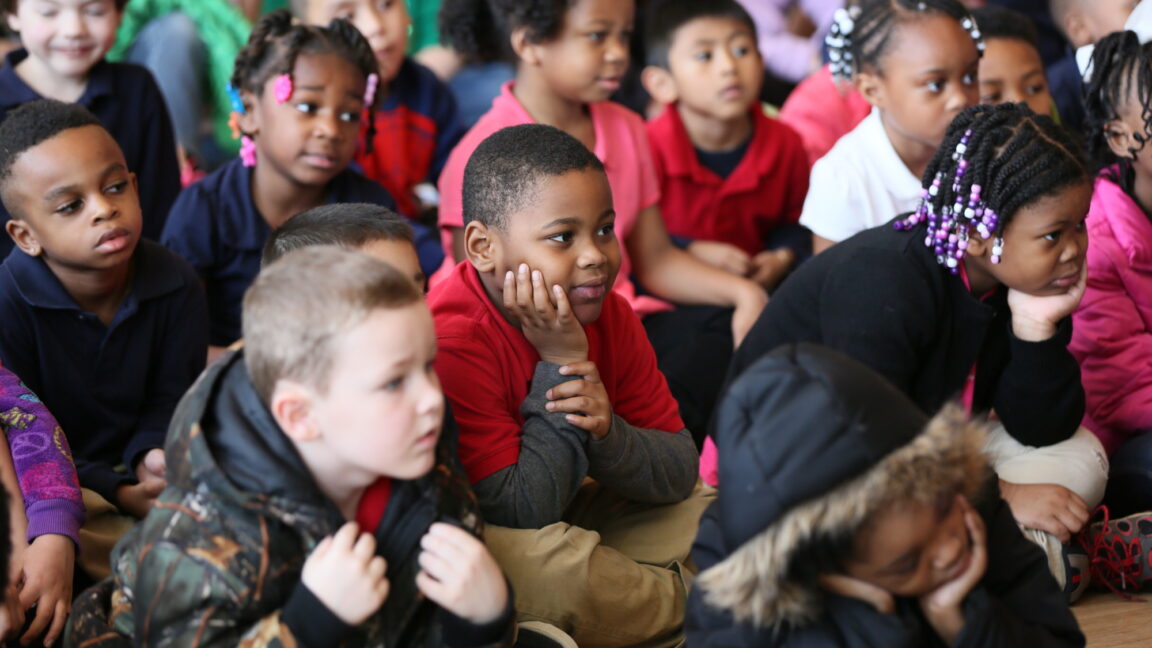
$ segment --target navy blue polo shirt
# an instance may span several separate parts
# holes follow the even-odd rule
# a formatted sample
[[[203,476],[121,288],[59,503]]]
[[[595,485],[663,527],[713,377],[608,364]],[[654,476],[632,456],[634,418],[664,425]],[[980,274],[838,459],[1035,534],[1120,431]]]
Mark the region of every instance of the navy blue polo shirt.
[[[203,179],[186,188],[178,197],[169,215],[161,239],[162,243],[189,261],[203,280],[207,295],[210,318],[210,343],[217,346],[230,345],[241,337],[241,310],[243,294],[259,272],[263,246],[271,232],[268,223],[258,211],[251,192],[252,169],[244,166],[239,159],[234,159]],[[348,168],[329,182],[327,204],[357,202],[376,204],[395,210],[394,200],[382,186]],[[427,253],[418,246],[422,268],[429,276],[438,266],[432,258],[427,259],[429,266],[425,266]],[[442,261],[442,251],[433,234],[428,232],[424,248],[431,244]]]
[[[200,282],[190,265],[157,243],[141,239],[134,253],[131,290],[107,327],[93,314],[82,310],[42,259],[14,249],[0,266],[0,361],[37,393],[56,418],[69,439],[81,483],[113,502],[117,485],[136,481],[112,470],[118,463],[132,468],[144,451],[163,447],[166,431],[176,404],[205,366],[207,346],[207,310]]]
[[[137,174],[140,200],[143,217],[143,236],[158,241],[167,215],[181,187],[175,139],[166,104],[154,79],[145,68],[134,65],[101,61],[92,68],[87,86],[77,103],[86,107],[97,116],[122,149],[129,170]],[[0,71],[0,120],[4,119],[9,111],[24,103],[43,98],[17,75],[14,68],[29,55],[25,49],[18,49],[8,54]],[[14,247],[7,235],[0,237],[0,259]],[[0,226],[9,219],[9,212],[0,203]]]

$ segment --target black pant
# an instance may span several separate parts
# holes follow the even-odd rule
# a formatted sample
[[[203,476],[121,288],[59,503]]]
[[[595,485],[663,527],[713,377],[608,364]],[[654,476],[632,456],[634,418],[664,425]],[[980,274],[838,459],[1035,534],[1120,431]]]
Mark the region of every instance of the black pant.
[[[709,306],[678,306],[676,310],[648,315],[643,321],[649,340],[655,351],[659,368],[667,380],[672,394],[679,404],[681,417],[700,449],[707,434],[712,414],[732,356],[733,342],[731,327],[732,309]]]

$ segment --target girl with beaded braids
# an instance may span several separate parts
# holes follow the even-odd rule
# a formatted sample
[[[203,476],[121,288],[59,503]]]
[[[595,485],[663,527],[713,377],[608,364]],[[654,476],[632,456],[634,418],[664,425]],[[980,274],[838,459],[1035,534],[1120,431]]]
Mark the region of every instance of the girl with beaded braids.
[[[919,195],[919,178],[940,144],[949,123],[961,110],[978,102],[977,71],[983,45],[980,33],[964,6],[956,0],[853,0],[846,9],[838,11],[827,40],[833,75],[852,79],[861,95],[872,105],[872,112],[813,166],[809,192],[799,222],[813,231],[813,247],[817,253],[861,230],[881,224],[896,214],[914,208]]]
[[[378,64],[370,47],[355,27],[343,20],[333,20],[326,28],[294,24],[288,11],[275,11],[262,18],[236,59],[233,77],[236,134],[242,137],[241,156],[184,190],[171,210],[161,241],[194,265],[206,288],[210,315],[210,343],[215,347],[225,347],[241,337],[241,301],[244,292],[258,273],[262,248],[270,232],[295,214],[327,203],[364,202],[395,209],[394,200],[383,187],[348,168],[363,132],[362,120],[375,107]],[[423,270],[430,274],[443,259],[438,245],[427,228],[417,231],[416,243]],[[372,123],[367,124],[368,142],[372,139]]]
[[[1092,244],[1087,255],[1089,277],[1083,301],[1074,316],[1075,326],[1070,349],[1081,363],[1088,415],[1085,422],[1099,437],[1111,455],[1112,467],[1106,500],[1114,511],[1132,512],[1152,509],[1152,434],[1152,368],[1147,359],[1152,356],[1152,149],[1148,144],[1152,136],[1152,44],[1141,44],[1135,32],[1123,31],[1109,34],[1095,45],[1084,96],[1089,150],[1100,169],[1087,221]]]
[[[986,450],[1000,479],[1000,491],[1026,535],[1046,550],[1054,575],[1069,595],[1087,579],[1075,577],[1076,559],[1067,557],[1067,542],[1085,526],[1091,509],[1102,497],[1107,476],[1107,458],[1095,436],[1079,426],[1085,408],[1078,364],[1066,348],[1071,335],[1071,316],[1084,292],[1087,242],[1084,222],[1091,196],[1091,175],[1077,142],[1048,116],[1036,115],[1023,103],[969,107],[956,118],[927,169],[918,207],[891,223],[862,232],[802,265],[776,293],[733,360],[729,376],[735,376],[762,355],[784,343],[810,340],[839,350],[876,369],[926,411],[936,411],[957,397],[970,413],[994,413],[997,419]]]

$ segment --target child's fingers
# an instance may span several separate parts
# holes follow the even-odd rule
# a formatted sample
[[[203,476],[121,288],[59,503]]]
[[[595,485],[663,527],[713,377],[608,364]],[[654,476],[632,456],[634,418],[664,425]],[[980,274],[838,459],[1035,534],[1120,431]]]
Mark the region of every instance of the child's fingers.
[[[426,573],[438,582],[443,583],[450,578],[456,572],[452,567],[452,562],[432,551],[425,550],[421,552],[418,558],[418,563],[422,571]]]
[[[53,616],[56,611],[56,605],[46,603],[43,605],[38,605],[36,609],[35,616],[25,632],[20,638],[21,643],[28,643],[34,640],[41,635],[50,624],[54,622]]]
[[[586,415],[574,414],[566,414],[565,419],[568,423],[589,433],[595,435],[603,436],[606,432],[603,418]]]
[[[556,309],[557,319],[562,323],[568,323],[574,319],[574,315],[566,293],[562,287],[558,285],[552,285],[552,291],[556,305]]]
[[[333,536],[330,536],[331,544],[330,550],[350,551],[355,543],[359,535],[359,526],[355,521],[346,522]]]
[[[546,409],[551,412],[556,412],[577,413],[586,414],[592,412],[595,408],[595,402],[589,397],[581,395],[557,400],[553,400],[546,403]]]
[[[352,549],[353,555],[365,562],[369,562],[375,553],[376,543],[374,536],[368,533],[361,533],[356,540],[355,544]]]
[[[422,542],[424,549],[437,548],[442,555],[449,553],[459,556],[469,551],[473,551],[484,547],[483,543],[469,532],[461,528],[442,522],[436,522],[431,525]],[[446,549],[438,549],[443,546]]]
[[[517,295],[515,279],[515,275],[510,269],[505,275],[502,295],[505,308],[508,312],[514,315],[518,314]]]
[[[45,636],[44,646],[48,647],[52,646],[61,635],[66,621],[70,611],[70,604],[66,601],[59,601],[56,605],[56,611],[53,617],[51,626]]]
[[[516,299],[517,307],[525,314],[535,314],[535,310],[533,299],[530,274],[527,264],[520,264],[516,278]]]
[[[555,316],[555,311],[546,286],[542,273],[537,270],[531,271],[532,295],[535,309],[538,316],[546,321],[552,320]]]
[[[384,579],[387,569],[387,564],[383,557],[379,556],[374,556],[369,562],[366,571],[370,579],[374,580]]]
[[[590,383],[600,383],[601,381],[595,362],[591,361],[583,361],[570,363],[560,367],[559,372],[563,375],[575,375],[582,376],[584,380]]]
[[[545,397],[551,401],[555,401],[570,398],[581,395],[587,395],[590,391],[590,385],[585,379],[572,379],[559,384],[547,390]]]

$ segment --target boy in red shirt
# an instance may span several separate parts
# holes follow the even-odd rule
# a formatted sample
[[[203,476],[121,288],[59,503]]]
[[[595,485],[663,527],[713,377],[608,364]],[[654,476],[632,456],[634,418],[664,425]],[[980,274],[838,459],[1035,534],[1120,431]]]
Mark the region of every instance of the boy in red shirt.
[[[661,211],[670,234],[692,240],[687,249],[699,257],[734,273],[752,278],[767,289],[774,288],[799,258],[807,255],[807,238],[797,224],[808,188],[809,167],[801,139],[789,126],[765,115],[759,100],[764,64],[757,50],[755,24],[736,0],[668,0],[650,19],[647,32],[648,64],[641,75],[645,86],[655,100],[666,106],[661,114],[648,123],[649,138],[661,187]]]
[[[602,163],[576,139],[550,126],[527,124],[499,130],[477,148],[464,171],[465,260],[429,294],[440,347],[437,369],[459,425],[459,453],[488,523],[487,543],[516,588],[520,619],[546,621],[571,634],[580,646],[672,645],[680,641],[686,590],[679,562],[686,559],[700,514],[714,495],[696,488],[698,456],[636,314],[612,288],[620,263],[611,193]]]

